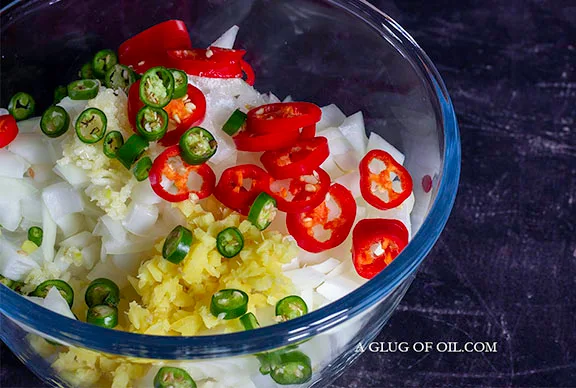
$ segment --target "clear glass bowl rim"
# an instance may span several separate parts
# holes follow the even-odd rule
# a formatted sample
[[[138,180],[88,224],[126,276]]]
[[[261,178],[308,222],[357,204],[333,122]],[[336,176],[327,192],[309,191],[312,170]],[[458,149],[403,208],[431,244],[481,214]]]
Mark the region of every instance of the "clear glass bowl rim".
[[[365,0],[326,0],[330,3],[351,13],[365,23],[369,17],[371,24],[386,40],[396,40],[413,64],[420,68],[431,88],[435,93],[440,105],[444,130],[444,152],[439,188],[434,202],[421,228],[407,247],[384,271],[361,287],[337,301],[297,319],[247,332],[195,337],[152,336],[106,329],[71,319],[45,309],[4,287],[0,287],[0,313],[47,335],[73,345],[119,355],[155,359],[203,359],[252,354],[298,342],[332,328],[366,310],[382,299],[417,269],[438,238],[447,221],[456,196],[460,171],[460,139],[454,109],[444,83],[432,62],[410,35],[391,18]],[[0,11],[0,15],[24,5],[32,6],[35,1],[15,0]],[[9,342],[5,337],[2,330],[2,340]]]

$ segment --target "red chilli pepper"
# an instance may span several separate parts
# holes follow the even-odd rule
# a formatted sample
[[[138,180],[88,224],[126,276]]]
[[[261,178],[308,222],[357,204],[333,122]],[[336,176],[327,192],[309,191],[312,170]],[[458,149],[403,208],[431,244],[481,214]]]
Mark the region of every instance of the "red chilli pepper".
[[[210,196],[214,190],[216,178],[214,172],[207,164],[195,165],[188,165],[181,157],[179,145],[175,145],[168,148],[161,153],[155,160],[150,171],[149,178],[153,191],[162,198],[170,202],[180,202],[189,199],[190,195],[194,194],[200,199]],[[201,180],[200,189],[189,188],[190,174],[197,174]],[[172,188],[165,187],[172,184]]]
[[[18,134],[19,130],[15,118],[11,115],[8,114],[0,116],[0,148],[6,147],[8,145],[15,139]]]
[[[362,195],[367,202],[378,209],[385,210],[397,207],[409,197],[412,191],[413,186],[413,182],[409,173],[402,165],[395,161],[389,153],[381,150],[373,150],[367,153],[361,161],[359,166],[360,174],[360,187]],[[394,182],[399,180],[401,190],[397,192]]]
[[[275,180],[270,187],[270,194],[276,199],[278,209],[288,213],[299,213],[311,210],[318,206],[323,202],[330,187],[330,176],[323,170],[319,168],[309,174],[284,180]]]
[[[253,69],[250,64],[245,61],[246,60],[241,60],[240,64],[242,70],[246,76],[246,83],[247,83],[251,86],[253,86],[255,82],[255,74]]]
[[[204,95],[201,90],[189,84],[187,91],[187,96],[182,98],[173,100],[163,109],[168,113],[169,121],[167,134],[159,141],[162,145],[167,146],[173,145],[177,143],[184,132],[190,128],[201,124],[204,119],[206,111],[206,100]],[[131,85],[128,95],[128,118],[133,129],[137,134],[136,123],[136,116],[138,112],[144,105],[139,96],[140,79]]]
[[[359,222],[353,230],[352,241],[352,255],[353,263],[358,274],[363,278],[370,279],[374,277],[393,261],[408,243],[408,232],[404,224],[398,220],[380,219],[364,219]]]
[[[318,253],[338,246],[344,242],[348,236],[353,225],[356,215],[356,204],[353,196],[350,191],[340,184],[333,184],[330,188],[325,200],[317,207],[309,211],[301,213],[291,213],[287,215],[286,222],[288,232],[296,239],[298,246],[307,251],[313,253]],[[329,205],[331,201],[335,203],[339,209],[334,216]]]
[[[257,152],[277,150],[294,145],[300,137],[300,133],[298,130],[284,131],[274,133],[259,135],[247,130],[239,133],[233,137],[236,147],[239,151]]]
[[[269,192],[272,179],[264,170],[257,166],[252,164],[245,164],[232,167],[227,169],[223,172],[214,192],[215,197],[226,206],[244,215],[248,215],[251,206],[257,196],[263,192]]]
[[[168,50],[167,55],[172,66],[182,70],[191,75],[213,78],[242,78],[243,75],[241,63],[242,56],[245,54],[245,50],[231,50],[216,48],[210,48],[208,49]]]
[[[169,20],[158,24],[132,37],[121,44],[118,51],[120,63],[128,66],[132,66],[135,71],[139,73],[143,73],[150,68],[157,66],[167,66],[168,62],[168,58],[166,54],[166,50],[175,49],[191,49],[191,44],[190,35],[184,22],[179,20]]]
[[[288,102],[286,103],[276,103],[264,105],[254,108],[247,113],[247,127],[253,132],[262,134],[283,132],[289,130],[296,130],[314,125],[320,120],[322,113],[321,109],[317,105],[306,102]],[[311,130],[307,128],[306,133],[308,137],[311,133]],[[313,130],[315,133],[315,126]]]
[[[274,178],[279,179],[289,178],[309,174],[317,168],[326,160],[329,155],[328,140],[324,137],[316,137],[311,139],[300,140],[292,146],[275,151],[268,151],[264,152],[260,159],[265,168]]]

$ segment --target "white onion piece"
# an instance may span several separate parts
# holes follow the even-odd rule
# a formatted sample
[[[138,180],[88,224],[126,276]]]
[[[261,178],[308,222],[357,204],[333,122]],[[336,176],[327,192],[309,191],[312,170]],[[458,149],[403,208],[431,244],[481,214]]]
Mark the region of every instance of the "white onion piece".
[[[369,207],[368,216],[370,218],[395,219],[401,221],[405,225],[408,230],[409,234],[409,240],[412,236],[411,224],[411,220],[410,215],[414,206],[415,202],[415,198],[412,192],[411,195],[401,204],[395,208],[390,209],[386,210],[380,210],[373,207]]]
[[[337,266],[341,264],[342,263],[338,260],[332,257],[329,258],[323,262],[318,264],[309,266],[308,268],[311,268],[321,273],[326,274],[327,274],[336,268]]]
[[[44,189],[42,195],[43,201],[48,208],[53,219],[57,220],[64,216],[69,214],[82,212],[84,209],[84,202],[81,195],[71,186],[67,183],[60,183],[54,184]]]
[[[127,237],[127,233],[121,222],[113,219],[107,215],[100,217],[100,218],[94,230],[93,234],[100,236],[105,237],[110,240],[114,240],[120,242],[126,241]]]
[[[51,164],[36,164],[32,165],[28,171],[34,182],[40,187],[44,187],[53,181],[59,178],[57,176],[53,171],[53,168]]]
[[[81,249],[81,252],[83,260],[84,267],[89,270],[93,268],[96,263],[100,261],[101,246],[100,242],[95,242]]]
[[[21,133],[16,138],[8,147],[11,152],[20,156],[33,165],[38,164],[51,164],[53,165],[56,160],[56,153],[52,145],[44,139],[43,134],[31,133]]]
[[[330,151],[330,156],[323,164],[327,164],[328,160],[332,159],[341,170],[346,171],[354,171],[358,169],[358,165],[361,159],[360,155],[351,143],[338,128],[329,128],[318,133],[318,136],[322,136],[327,138]]]
[[[234,45],[239,29],[238,25],[234,25],[220,36],[217,40],[213,42],[210,46],[223,48],[228,49],[232,49]]]
[[[358,170],[348,173],[334,180],[335,183],[338,183],[350,190],[354,198],[361,197],[360,184],[360,175]]]
[[[161,202],[162,200],[152,189],[149,181],[145,180],[137,183],[133,188],[131,196],[132,200],[140,204],[147,205],[153,205]]]
[[[311,288],[303,288],[305,289],[301,289],[300,294],[301,297],[305,302],[308,307],[308,308],[310,312],[313,308],[313,298],[314,290]]]
[[[19,133],[33,133],[35,132],[40,133],[40,123],[41,117],[35,117],[20,121],[17,124],[19,131]]]
[[[43,301],[43,307],[44,307],[52,311],[72,319],[76,319],[69,306],[68,303],[61,294],[56,287],[51,287]]]
[[[4,228],[12,232],[16,230],[19,226],[22,220],[22,209],[20,200],[11,200],[0,197],[0,224]]]
[[[406,157],[402,153],[376,133],[372,132],[369,138],[367,148],[367,152],[375,149],[382,150],[390,154],[398,163],[403,164]]]
[[[144,252],[150,250],[154,244],[154,240],[147,238],[137,238],[133,237],[123,242],[106,238],[102,239],[105,250],[108,255],[112,255],[134,253]]]
[[[34,260],[30,259],[27,255],[18,253],[18,248],[13,244],[7,241],[4,237],[0,236],[0,274],[14,281],[23,281],[32,270],[40,267]]]
[[[267,96],[268,104],[276,103],[280,103],[281,101],[276,95],[271,92],[264,96]]]
[[[9,114],[9,111],[8,110],[4,108],[0,108],[0,116],[7,115]]]
[[[88,100],[73,100],[69,97],[65,97],[57,104],[66,110],[70,116],[71,120],[71,123],[75,122],[75,117],[79,115],[85,108]]]
[[[160,212],[163,223],[167,230],[171,230],[178,225],[185,225],[187,221],[185,217],[181,211],[177,208],[172,207],[171,203],[165,201],[160,204]]]
[[[12,178],[0,177],[0,188],[4,188],[0,192],[0,198],[7,200],[17,201],[27,197],[32,196],[39,191],[25,179],[18,179]]]
[[[293,99],[291,95],[287,95],[282,102],[286,103],[287,102],[293,102]]]
[[[41,196],[39,192],[34,195],[22,198],[20,201],[22,210],[22,215],[28,222],[37,223],[42,223],[42,205]]]
[[[0,149],[0,176],[14,178],[23,178],[24,174],[27,172],[30,165],[27,161],[20,156],[13,153],[5,149]]]
[[[41,246],[44,256],[45,261],[52,261],[54,257],[54,248],[56,240],[57,232],[57,225],[52,218],[46,204],[43,203],[42,208],[42,220],[43,238]]]
[[[298,269],[284,272],[284,274],[291,279],[295,287],[301,290],[308,288],[316,288],[323,282],[325,278],[325,274],[314,269],[309,267],[305,267]]]
[[[334,104],[330,104],[321,108],[322,112],[321,120],[317,124],[317,130],[320,131],[332,127],[339,127],[343,123],[346,118],[345,114]]]
[[[98,262],[90,272],[86,275],[87,279],[91,281],[100,278],[106,278],[111,280],[117,284],[119,288],[125,287],[128,283],[127,277],[125,272],[117,267],[111,260],[107,259],[107,260]]]
[[[81,187],[89,183],[90,179],[84,169],[72,164],[58,164],[58,163],[54,166],[53,171],[60,177],[76,188]]]
[[[361,155],[365,155],[368,141],[366,134],[364,122],[363,115],[361,111],[360,111],[346,118],[339,128],[343,135],[350,143],[357,153]]]
[[[153,205],[143,205],[133,202],[128,207],[128,212],[122,224],[129,232],[139,236],[145,236],[152,228],[158,219],[159,212],[157,207]]]
[[[76,234],[81,231],[84,227],[85,223],[85,216],[81,213],[73,213],[64,216],[58,219],[56,223],[62,232],[65,239]]]
[[[333,302],[343,297],[356,289],[361,286],[364,282],[359,282],[352,278],[345,275],[341,275],[328,279],[315,290],[321,295],[327,299]]]
[[[136,275],[137,271],[144,259],[142,253],[130,253],[128,254],[111,255],[110,257],[116,266],[124,271],[128,274],[132,275]]]
[[[288,263],[282,265],[282,270],[283,272],[286,271],[298,269],[300,268],[299,258],[297,257],[295,257]],[[271,230],[275,230],[277,229],[271,228]]]
[[[89,245],[95,242],[95,238],[91,233],[87,231],[83,231],[64,240],[59,243],[60,247],[64,247],[68,248],[75,247],[80,249]]]
[[[345,174],[345,172],[341,170],[335,162],[333,157],[332,156],[328,156],[328,158],[321,164],[320,168],[321,168],[329,174],[332,179],[333,180],[334,180],[341,176]]]

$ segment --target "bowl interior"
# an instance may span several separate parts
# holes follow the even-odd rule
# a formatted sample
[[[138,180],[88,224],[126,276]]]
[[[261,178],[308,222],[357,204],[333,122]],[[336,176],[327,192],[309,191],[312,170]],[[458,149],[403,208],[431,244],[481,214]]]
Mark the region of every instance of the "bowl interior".
[[[412,215],[412,232],[416,237],[403,254],[382,274],[359,290],[339,301],[337,306],[329,306],[300,319],[271,328],[264,334],[269,340],[265,346],[281,343],[282,337],[274,334],[306,327],[313,333],[319,326],[314,323],[344,312],[352,315],[374,303],[415,270],[438,236],[448,216],[455,194],[459,168],[459,142],[451,105],[441,80],[429,60],[397,25],[362,1],[264,0],[178,0],[161,2],[154,0],[33,0],[17,4],[2,11],[1,40],[2,68],[0,74],[0,106],[6,106],[11,95],[18,91],[27,91],[37,97],[40,112],[51,103],[54,88],[77,78],[78,69],[98,50],[105,48],[115,49],[127,38],[159,22],[169,19],[182,19],[188,24],[194,46],[205,47],[233,24],[241,26],[236,45],[249,51],[246,58],[253,66],[257,75],[255,87],[262,92],[271,91],[281,98],[289,94],[296,100],[310,101],[321,105],[335,103],[348,115],[360,110],[364,113],[367,131],[380,134],[406,155],[405,165],[414,179],[415,206]],[[426,174],[433,179],[432,191],[424,193],[421,182]],[[214,348],[230,349],[221,338],[208,341]],[[25,310],[19,317],[36,326],[35,313],[26,318]],[[246,352],[251,345],[244,343],[239,352]],[[79,335],[81,323],[72,325]],[[434,203],[437,208],[427,220]],[[424,222],[426,230],[417,235]],[[238,338],[246,342],[240,332]]]

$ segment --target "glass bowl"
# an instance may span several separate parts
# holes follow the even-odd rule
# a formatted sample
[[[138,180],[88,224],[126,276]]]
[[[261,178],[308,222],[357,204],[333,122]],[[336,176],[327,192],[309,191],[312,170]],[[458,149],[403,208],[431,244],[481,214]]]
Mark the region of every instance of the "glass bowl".
[[[313,378],[303,386],[325,386],[359,356],[358,344],[366,345],[379,333],[404,295],[419,267],[446,224],[456,194],[460,167],[459,135],[453,107],[443,82],[431,61],[412,38],[392,19],[365,1],[359,0],[182,0],[165,1],[145,0],[32,0],[13,2],[1,11],[1,105],[6,106],[7,97],[20,90],[32,91],[42,109],[51,101],[53,88],[75,78],[78,69],[97,49],[117,47],[127,38],[154,24],[169,19],[183,19],[191,30],[194,45],[204,47],[233,24],[241,26],[236,46],[248,49],[247,58],[257,73],[256,89],[323,105],[335,103],[348,115],[360,110],[364,113],[367,130],[377,132],[406,154],[405,165],[414,179],[415,206],[411,216],[413,239],[401,254],[381,273],[361,287],[335,302],[297,319],[248,332],[198,337],[147,336],[96,327],[47,311],[4,287],[0,287],[1,338],[40,379],[55,386],[74,385],[74,376],[55,370],[39,345],[39,336],[70,346],[109,354],[112,359],[138,365],[156,364],[186,365],[191,374],[202,382],[200,386],[277,386],[270,377],[259,373],[257,355],[269,350],[290,346],[297,347],[312,359]],[[421,183],[425,176],[432,177],[432,190],[425,192]],[[150,376],[131,385],[151,386]]]

